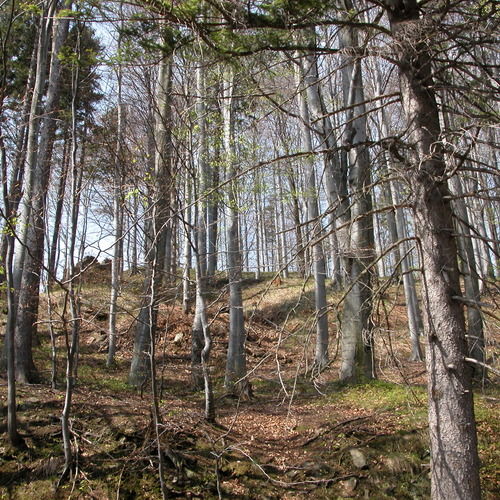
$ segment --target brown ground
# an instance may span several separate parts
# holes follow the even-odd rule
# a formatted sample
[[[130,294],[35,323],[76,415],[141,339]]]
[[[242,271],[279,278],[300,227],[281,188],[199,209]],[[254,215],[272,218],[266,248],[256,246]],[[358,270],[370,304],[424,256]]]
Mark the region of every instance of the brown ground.
[[[377,304],[378,324],[385,326],[377,330],[377,371],[381,381],[348,388],[337,384],[338,360],[336,353],[335,314],[329,316],[333,332],[331,367],[315,378],[305,371],[311,365],[312,345],[310,288],[298,302],[300,287],[296,279],[277,285],[247,283],[245,297],[248,335],[247,356],[254,397],[249,402],[225,396],[222,385],[228,321],[223,293],[210,308],[214,346],[211,362],[217,401],[217,425],[207,424],[203,418],[203,394],[191,392],[189,367],[191,315],[184,315],[173,299],[161,307],[158,351],[158,375],[161,382],[162,445],[166,453],[166,481],[170,496],[182,498],[351,498],[426,498],[429,494],[429,457],[425,422],[426,408],[424,363],[408,363],[409,345],[405,331],[406,319],[402,290],[392,292]],[[0,498],[160,498],[156,449],[151,416],[151,398],[147,387],[140,395],[125,385],[133,337],[133,321],[140,281],[131,281],[122,299],[119,348],[116,367],[106,370],[106,307],[102,289],[84,289],[79,383],[75,393],[72,426],[79,463],[74,477],[56,490],[55,485],[62,467],[60,416],[64,397],[63,352],[59,349],[59,388],[50,390],[47,383],[18,387],[20,427],[27,447],[19,451],[10,449],[5,440],[0,443]],[[497,386],[488,382],[476,395],[485,498],[494,499],[500,497],[497,445],[500,427],[496,418],[499,400]],[[40,346],[36,351],[36,362],[44,381],[50,379],[50,346],[47,332],[42,329]],[[498,325],[493,320],[488,329],[490,352],[493,356],[500,340]],[[3,379],[0,394],[5,401],[6,384]]]

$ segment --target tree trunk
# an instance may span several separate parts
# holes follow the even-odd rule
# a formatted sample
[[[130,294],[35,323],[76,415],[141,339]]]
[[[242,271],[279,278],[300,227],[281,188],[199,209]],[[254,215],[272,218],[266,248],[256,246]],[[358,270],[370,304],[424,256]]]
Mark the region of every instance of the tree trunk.
[[[296,243],[295,251],[297,263],[297,269],[300,277],[305,277],[306,272],[305,251],[303,241],[302,229],[300,211],[300,207],[296,182],[293,173],[289,172],[287,176],[289,182],[292,200],[292,214],[293,218]]]
[[[460,256],[465,268],[464,272],[465,297],[474,303],[479,303],[481,299],[479,281],[470,228],[470,223],[465,202],[463,198],[463,190],[460,178],[454,175],[450,180],[453,191],[457,198],[454,200],[455,211],[458,218],[457,224],[460,235],[457,239]],[[480,362],[485,363],[485,342],[483,328],[483,322],[481,312],[478,305],[467,305],[467,336],[470,356]],[[485,374],[483,365],[474,365],[474,378],[480,380]]]
[[[124,105],[122,101],[122,66],[119,62],[117,72],[118,99],[117,104],[117,127],[116,148],[114,158],[113,187],[113,231],[114,235],[113,252],[113,256],[111,268],[111,290],[109,314],[108,345],[108,352],[106,364],[109,367],[113,366],[116,349],[116,340],[117,334],[116,323],[118,306],[117,303],[120,293],[123,256],[123,235],[124,213],[123,205],[124,199],[122,192],[123,188],[124,156],[124,128],[125,126]],[[121,46],[121,35],[119,35],[117,50],[120,54]],[[121,23],[121,29],[123,29],[123,20]]]
[[[426,323],[427,345],[426,360],[428,376],[430,441],[431,445],[431,495],[434,500],[462,499],[473,500],[480,498],[479,465],[471,380],[472,370],[465,360],[467,353],[466,334],[463,305],[453,297],[461,296],[452,211],[446,181],[446,169],[441,142],[438,109],[432,85],[432,59],[425,37],[433,36],[426,31],[426,19],[420,19],[417,1],[392,0],[386,3],[394,40],[399,72],[401,93],[405,112],[410,126],[409,133],[414,155],[406,171],[413,193],[416,232],[422,253],[423,281],[423,299]]]
[[[192,265],[192,248],[193,244],[192,237],[193,233],[192,228],[192,209],[191,205],[192,191],[192,183],[189,174],[186,174],[185,185],[185,203],[183,223],[184,223],[184,242],[183,255],[184,265],[182,282],[183,280],[183,297],[182,301],[183,305],[183,311],[186,315],[189,312],[191,299],[190,294],[190,272]]]
[[[198,186],[197,193],[198,213],[196,225],[196,230],[197,240],[196,245],[200,260],[201,280],[206,279],[207,273],[207,190],[209,186],[209,172],[206,128],[205,85],[205,71],[203,58],[200,57],[199,65],[196,71],[196,88],[197,92],[196,105],[196,117],[198,129],[198,142],[196,155],[196,159]]]
[[[60,231],[64,205],[64,201],[68,174],[70,155],[68,151],[71,147],[71,142],[69,137],[67,137],[67,132],[65,129],[64,134],[63,156],[62,154],[60,175],[57,190],[56,209],[54,219],[51,245],[48,256],[48,268],[49,280],[52,280],[57,274],[57,257],[60,235]]]
[[[349,200],[347,194],[347,171],[343,169],[338,154],[337,134],[335,132],[325,105],[320,85],[317,57],[316,53],[309,53],[305,56],[304,83],[307,92],[308,106],[315,124],[314,129],[319,131],[318,135],[320,139],[320,148],[326,150],[323,156],[326,193],[330,211],[329,226],[334,244],[331,247],[331,254],[333,271],[332,280],[334,287],[338,289],[342,288],[345,282],[345,271],[347,266],[344,260],[349,238],[347,230],[347,225],[349,221]],[[316,43],[316,35],[314,29],[311,29],[308,34],[311,43]],[[345,226],[341,229],[337,229],[337,226]]]
[[[215,274],[217,269],[218,261],[217,243],[218,233],[219,194],[218,190],[213,192],[208,196],[207,219],[207,250],[208,254],[207,265],[207,276],[212,278]],[[219,169],[218,167],[220,154],[218,145],[216,143],[214,156],[215,160],[212,165],[212,167],[209,166],[211,177],[211,189],[215,189],[219,183]]]
[[[148,240],[146,259],[146,271],[143,300],[137,320],[133,354],[129,376],[129,383],[136,388],[143,387],[150,371],[150,355],[151,343],[155,341],[159,300],[159,294],[162,283],[165,260],[165,229],[170,211],[169,205],[171,186],[171,161],[172,155],[171,132],[171,104],[172,62],[171,56],[167,56],[161,61],[156,92],[155,140],[156,144],[154,163],[154,178],[153,197],[151,203],[149,220],[147,227],[150,234],[145,235]]]
[[[374,243],[373,218],[370,214],[372,207],[371,193],[370,162],[367,146],[366,119],[366,109],[360,59],[345,55],[342,72],[344,104],[348,110],[344,141],[348,156],[351,212],[349,255],[350,266],[349,287],[345,298],[341,329],[341,343],[342,359],[339,379],[347,381],[358,381],[364,378],[371,378],[375,377],[371,314],[372,300],[372,275],[374,271],[371,266],[374,259]],[[348,26],[339,31],[339,46],[344,49],[351,49],[359,47],[358,34],[355,28]],[[345,0],[346,9],[351,9],[352,5],[349,0]]]
[[[61,417],[63,444],[65,463],[63,477],[72,470],[74,463],[74,454],[72,448],[72,433],[70,427],[70,420],[74,387],[76,382],[79,347],[79,339],[81,318],[79,297],[75,285],[75,257],[76,241],[78,230],[78,225],[82,171],[78,171],[77,158],[78,143],[77,138],[77,114],[76,104],[78,95],[79,67],[80,55],[79,36],[78,34],[77,47],[77,53],[78,59],[72,72],[73,81],[71,111],[72,120],[71,127],[71,153],[70,157],[71,179],[71,191],[70,226],[69,249],[67,267],[69,271],[69,281],[65,299],[70,301],[70,315],[71,335],[69,337],[67,321],[64,317],[64,329],[67,359],[66,368],[66,387],[64,405]]]
[[[328,364],[328,346],[329,340],[326,293],[326,268],[322,242],[323,229],[321,219],[319,215],[318,198],[318,190],[316,186],[316,177],[314,157],[310,155],[304,159],[305,168],[307,213],[309,224],[312,228],[309,238],[312,248],[313,260],[312,264],[315,288],[316,332],[316,340],[314,364],[314,369],[320,371]],[[303,151],[312,153],[313,151],[308,103],[305,90],[302,88],[298,96],[301,122],[301,137]],[[303,73],[297,72],[299,86],[302,87],[305,83],[302,78]]]
[[[45,215],[47,191],[50,174],[50,160],[56,123],[55,118],[59,96],[60,64],[58,55],[68,33],[69,18],[57,18],[54,24],[54,29],[49,76],[42,123],[36,118],[39,107],[42,84],[38,80],[45,80],[45,70],[47,58],[48,38],[48,30],[43,41],[43,29],[41,30],[37,74],[30,118],[30,126],[27,155],[28,167],[28,177],[24,193],[22,217],[23,232],[15,263],[14,284],[20,291],[18,300],[15,341],[16,353],[16,378],[21,382],[32,382],[36,373],[32,357],[32,342],[37,330],[40,275],[43,263],[45,228]],[[52,18],[54,5],[47,5],[48,18]],[[40,131],[38,145],[37,143],[38,131]]]
[[[423,357],[419,338],[423,326],[416,291],[414,276],[410,266],[409,257],[411,248],[407,239],[408,235],[402,209],[397,207],[400,202],[400,198],[399,191],[394,180],[390,180],[390,185],[392,202],[396,205],[395,210],[398,239],[403,240],[401,244],[403,252],[403,257],[401,257],[401,266],[409,326],[411,349],[410,361],[422,361]]]
[[[240,210],[238,204],[238,168],[235,157],[234,136],[234,75],[230,69],[225,76],[224,87],[223,117],[224,127],[224,149],[225,165],[227,170],[228,190],[229,221],[227,229],[227,242],[228,246],[227,261],[229,284],[229,334],[225,381],[225,387],[228,392],[241,394],[245,397],[250,397],[250,386],[246,378],[246,360],[245,345],[246,335],[244,324],[242,293],[241,285],[242,273],[242,260],[239,223]]]

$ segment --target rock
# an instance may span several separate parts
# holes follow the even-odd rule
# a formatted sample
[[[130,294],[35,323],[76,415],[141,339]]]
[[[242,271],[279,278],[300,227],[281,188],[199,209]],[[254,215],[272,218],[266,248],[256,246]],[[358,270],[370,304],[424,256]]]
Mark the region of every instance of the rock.
[[[196,478],[196,473],[193,471],[187,468],[185,468],[185,472],[186,476],[188,479],[192,479]]]
[[[365,455],[360,449],[356,448],[349,449],[350,453],[352,462],[355,467],[359,469],[364,469],[368,467],[367,462]]]
[[[355,490],[357,486],[358,482],[358,480],[354,477],[347,479],[339,482],[340,486],[341,486],[342,490],[341,496],[344,498],[348,498],[356,496],[355,495]]]
[[[183,332],[180,332],[175,335],[173,342],[176,343],[180,343],[183,339],[184,335]]]

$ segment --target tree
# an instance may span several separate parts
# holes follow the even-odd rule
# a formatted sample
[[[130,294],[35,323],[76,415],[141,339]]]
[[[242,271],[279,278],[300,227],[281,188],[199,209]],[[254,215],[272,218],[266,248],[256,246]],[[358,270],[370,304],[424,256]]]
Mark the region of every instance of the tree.
[[[118,92],[117,101],[117,127],[116,148],[113,166],[113,224],[114,236],[113,255],[111,273],[111,291],[109,317],[108,350],[107,367],[111,366],[114,362],[114,357],[116,349],[116,338],[117,334],[116,329],[117,303],[120,292],[121,273],[122,273],[124,225],[123,195],[124,155],[124,122],[125,118],[124,105],[122,98],[122,84],[123,78],[121,61],[119,61],[117,71],[117,87]],[[119,34],[117,47],[118,57],[122,57],[121,51],[122,45],[121,34]],[[120,12],[122,18],[123,12],[122,4],[120,4]],[[119,29],[123,30],[123,20]]]
[[[408,134],[412,147],[412,153],[404,174],[412,186],[413,206],[416,230],[422,256],[423,276],[423,299],[427,340],[426,361],[428,376],[430,441],[432,458],[431,481],[433,499],[475,499],[481,497],[471,378],[472,370],[465,360],[467,356],[466,331],[461,298],[456,242],[453,233],[453,213],[446,181],[446,164],[444,160],[438,109],[433,84],[431,63],[433,59],[428,47],[433,31],[429,30],[431,19],[422,14],[416,1],[402,2],[398,0],[385,3],[394,40],[394,54],[397,59],[402,100],[408,123]]]
[[[160,289],[163,279],[166,247],[165,234],[169,211],[170,187],[172,182],[171,169],[172,152],[171,133],[171,95],[172,73],[172,58],[170,54],[164,54],[160,66],[156,91],[155,130],[155,145],[156,147],[153,178],[153,196],[150,203],[149,212],[148,234],[145,235],[148,240],[147,256],[147,268],[145,277],[143,301],[137,320],[133,356],[129,376],[129,383],[136,387],[141,387],[147,380],[149,354],[155,340],[157,317],[160,295]]]
[[[374,253],[374,243],[373,224],[371,215],[372,203],[370,187],[371,181],[370,161],[367,143],[365,98],[361,64],[361,59],[347,55],[344,59],[342,73],[344,104],[346,110],[346,126],[343,139],[347,151],[349,170],[349,185],[351,221],[349,226],[350,238],[348,268],[349,278],[342,319],[342,362],[340,370],[340,379],[355,381],[374,377],[373,325],[371,318],[372,296],[372,281]],[[356,50],[360,46],[357,29],[351,26],[347,26],[339,31],[339,45],[346,50]],[[344,2],[347,13],[351,11],[353,7],[350,0]]]
[[[21,221],[22,233],[16,253],[14,268],[14,285],[20,290],[17,307],[15,342],[16,348],[16,377],[21,382],[31,382],[34,376],[34,365],[32,357],[32,340],[36,332],[38,312],[40,275],[43,262],[44,247],[46,198],[50,172],[50,164],[55,126],[55,119],[60,90],[60,82],[61,62],[58,56],[68,33],[69,25],[69,17],[57,18],[54,24],[49,74],[45,101],[41,112],[42,99],[45,80],[45,70],[48,60],[48,51],[52,21],[56,7],[55,2],[44,2],[44,10],[39,32],[36,78],[32,97],[27,145],[27,155],[28,175],[24,192]]]
[[[303,86],[307,83],[303,79],[304,72],[302,68],[298,71],[299,105],[303,151],[310,154],[304,159],[306,182],[306,189],[307,217],[312,228],[309,238],[311,242],[313,257],[313,272],[315,287],[316,333],[316,344],[314,365],[315,369],[321,371],[328,362],[328,345],[329,341],[326,294],[326,268],[322,242],[323,229],[318,204],[318,190],[316,186],[316,176],[311,133],[311,123],[307,95]]]
[[[226,371],[224,385],[227,391],[249,397],[250,393],[250,386],[246,376],[246,361],[245,344],[246,336],[244,321],[241,283],[242,277],[242,259],[239,220],[240,214],[238,192],[238,167],[235,146],[234,118],[235,108],[235,80],[234,69],[230,66],[224,74],[223,87],[223,118],[224,134],[223,138],[226,173],[226,178],[228,182],[227,201],[229,209],[229,217],[227,229],[227,262],[229,285],[229,332]]]

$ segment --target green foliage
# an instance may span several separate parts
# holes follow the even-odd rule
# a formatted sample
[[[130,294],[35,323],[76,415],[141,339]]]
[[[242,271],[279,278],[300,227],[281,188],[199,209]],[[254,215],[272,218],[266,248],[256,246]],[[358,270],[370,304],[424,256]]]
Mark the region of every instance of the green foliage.
[[[42,15],[43,11],[39,4],[35,3],[27,2],[20,2],[19,4],[19,8],[22,12],[36,16],[38,16]]]
[[[3,7],[0,13],[0,40],[4,43],[4,38],[9,32],[9,36],[5,43],[5,62],[0,58],[0,82],[5,79],[6,84],[5,95],[12,99],[10,103],[12,107],[16,106],[18,101],[24,93],[29,72],[30,64],[36,37],[36,20],[38,13],[36,5],[26,4],[20,4],[14,11],[14,17],[9,31],[10,17],[10,8]]]
[[[103,96],[99,87],[99,81],[95,70],[99,62],[99,57],[102,47],[93,29],[87,25],[75,24],[70,30],[65,44],[60,51],[59,58],[62,64],[61,79],[62,84],[60,102],[63,111],[70,111],[73,94],[72,84],[74,67],[78,66],[78,89],[76,106],[77,112],[77,119],[80,120],[89,115]]]

